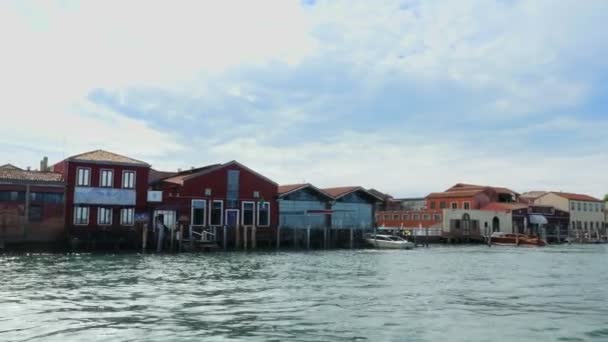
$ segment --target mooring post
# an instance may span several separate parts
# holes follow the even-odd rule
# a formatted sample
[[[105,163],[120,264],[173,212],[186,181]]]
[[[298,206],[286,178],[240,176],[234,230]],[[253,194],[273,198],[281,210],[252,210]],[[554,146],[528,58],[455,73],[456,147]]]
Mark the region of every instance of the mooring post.
[[[252,228],[251,239],[251,247],[252,249],[256,249],[257,247],[257,227],[255,224]]]
[[[145,253],[147,245],[148,231],[147,226],[148,228],[148,224],[146,223],[143,224],[142,233],[142,253]]]
[[[228,244],[227,237],[227,227],[225,226],[223,226],[223,249],[226,250],[227,250],[227,242]]]
[[[310,249],[310,244],[311,240],[310,242],[311,236],[311,230],[310,226],[308,227],[307,228],[307,233],[306,231],[307,239],[307,244],[306,242],[307,249]]]
[[[171,234],[170,243],[170,252],[173,252],[174,250],[174,248],[175,232],[174,225],[170,230],[170,236]]]
[[[297,230],[294,226],[293,231],[293,248],[297,248]]]
[[[353,249],[354,247],[354,229],[352,228],[350,228],[350,248]]]
[[[281,232],[281,228],[280,224],[277,228],[276,241],[276,248],[278,249],[280,248]]]
[[[164,227],[159,227],[158,224],[156,228],[157,234],[157,252],[161,252],[162,250],[162,245],[164,237]]]
[[[324,239],[324,249],[327,249],[328,247],[328,228],[326,227],[324,227],[324,233],[323,231]]]
[[[241,228],[237,223],[236,227],[235,244],[235,249],[239,249],[240,248],[241,234],[240,232]]]
[[[247,250],[248,246],[248,228],[247,226],[243,226],[243,249],[246,250]]]
[[[181,252],[182,252],[183,245],[182,247],[183,239],[183,224],[180,224],[179,226],[179,230],[178,247],[178,251]]]

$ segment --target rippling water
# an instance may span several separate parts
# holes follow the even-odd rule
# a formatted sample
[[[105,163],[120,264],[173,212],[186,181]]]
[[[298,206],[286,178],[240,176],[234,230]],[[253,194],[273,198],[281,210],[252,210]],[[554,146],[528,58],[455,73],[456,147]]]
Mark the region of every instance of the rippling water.
[[[608,246],[576,246],[572,245],[539,249],[471,247],[435,247],[410,251],[344,250],[340,251],[228,253],[165,255],[0,255],[0,341],[105,341],[198,341],[202,340],[319,341],[361,340],[386,341],[608,341]]]

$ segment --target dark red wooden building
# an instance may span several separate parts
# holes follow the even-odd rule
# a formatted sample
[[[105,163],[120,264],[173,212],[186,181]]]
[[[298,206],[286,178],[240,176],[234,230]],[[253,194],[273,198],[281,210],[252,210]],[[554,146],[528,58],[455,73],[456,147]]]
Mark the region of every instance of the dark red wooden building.
[[[257,241],[269,245],[274,241],[279,218],[277,205],[278,185],[273,181],[236,161],[232,161],[224,164],[216,164],[180,172],[169,177],[150,179],[151,197],[157,198],[158,203],[150,202],[153,218],[161,217],[165,225],[170,228],[178,222],[183,224],[185,238],[215,241],[227,246],[239,246],[249,244],[254,247]]]
[[[97,150],[70,157],[54,165],[53,171],[62,174],[66,185],[65,212],[67,232],[71,241],[77,245],[87,245],[91,247],[114,246],[129,244],[137,245],[141,236],[136,227],[136,217],[147,214],[147,194],[150,165],[144,162],[103,150]]]

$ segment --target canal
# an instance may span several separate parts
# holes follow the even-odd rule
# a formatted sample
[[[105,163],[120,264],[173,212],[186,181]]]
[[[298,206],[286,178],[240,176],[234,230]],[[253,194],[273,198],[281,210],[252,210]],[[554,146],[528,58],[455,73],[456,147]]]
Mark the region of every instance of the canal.
[[[232,340],[289,341],[608,341],[608,245],[579,246],[573,245],[542,248],[521,248],[473,246],[435,246],[408,251],[348,250],[302,252],[247,252],[167,255],[120,254],[116,255],[61,254],[0,255],[0,341],[227,341]]]

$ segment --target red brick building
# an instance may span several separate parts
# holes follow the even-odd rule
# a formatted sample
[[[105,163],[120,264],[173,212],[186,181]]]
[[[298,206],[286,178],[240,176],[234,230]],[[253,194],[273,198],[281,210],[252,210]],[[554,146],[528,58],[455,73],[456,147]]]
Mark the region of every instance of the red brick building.
[[[96,246],[103,245],[114,245],[125,242],[136,244],[140,236],[136,227],[136,217],[147,213],[147,194],[150,165],[144,162],[113,153],[101,150],[97,150],[70,157],[54,165],[53,171],[61,174],[66,184],[65,212],[67,233],[73,243],[89,243]]]
[[[9,164],[0,167],[0,245],[33,244],[43,243],[48,244],[63,244],[65,240],[64,213],[64,186],[62,174],[46,171],[46,157],[41,165],[43,171],[36,171],[24,170]]]

